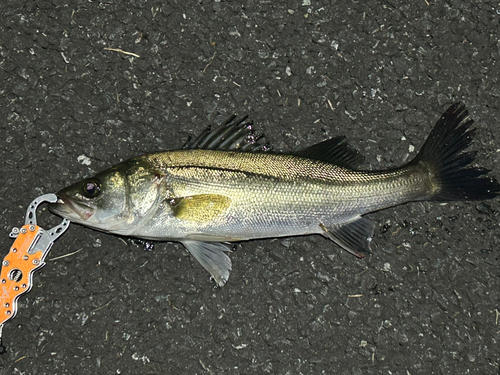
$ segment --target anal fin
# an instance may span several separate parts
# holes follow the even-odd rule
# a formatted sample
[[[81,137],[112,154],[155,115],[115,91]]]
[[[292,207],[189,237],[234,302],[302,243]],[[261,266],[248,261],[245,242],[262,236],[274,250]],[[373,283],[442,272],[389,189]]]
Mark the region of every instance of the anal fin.
[[[181,242],[191,254],[211,275],[218,287],[224,286],[228,279],[232,268],[232,264],[230,258],[224,253],[230,251],[230,249],[221,243],[215,242],[207,242],[188,240],[186,240]]]
[[[345,250],[359,258],[363,258],[371,253],[370,250],[370,245],[375,225],[373,221],[363,217],[360,217],[355,220],[346,224],[335,226],[327,229],[322,223],[320,226],[323,230],[323,235],[336,243]]]

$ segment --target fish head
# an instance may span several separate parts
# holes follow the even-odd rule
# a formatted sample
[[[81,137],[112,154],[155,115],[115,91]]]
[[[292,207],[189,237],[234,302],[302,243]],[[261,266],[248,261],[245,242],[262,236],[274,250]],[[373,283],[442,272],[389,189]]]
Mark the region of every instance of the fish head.
[[[158,174],[150,171],[147,167],[133,159],[109,169],[64,188],[57,193],[58,201],[49,205],[49,210],[53,213],[74,222],[96,229],[112,233],[127,235],[131,233],[141,219],[148,217],[150,212],[157,206],[160,199],[163,178]]]

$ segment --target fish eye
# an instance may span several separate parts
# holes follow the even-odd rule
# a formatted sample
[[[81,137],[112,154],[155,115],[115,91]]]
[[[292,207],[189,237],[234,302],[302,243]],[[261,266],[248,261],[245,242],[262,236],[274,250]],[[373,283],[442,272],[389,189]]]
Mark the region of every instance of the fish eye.
[[[100,181],[95,178],[89,178],[91,179],[84,180],[81,187],[82,193],[85,197],[90,198],[94,198],[98,196],[101,192],[101,185]]]

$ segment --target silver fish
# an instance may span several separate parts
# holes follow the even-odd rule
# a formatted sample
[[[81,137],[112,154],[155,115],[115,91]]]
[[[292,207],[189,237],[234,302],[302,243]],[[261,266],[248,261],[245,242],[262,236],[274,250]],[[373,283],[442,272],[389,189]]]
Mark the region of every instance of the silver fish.
[[[243,119],[229,120],[218,129],[208,130],[196,140],[187,142],[183,149],[149,154],[133,158],[91,177],[58,191],[58,202],[50,205],[52,212],[74,222],[106,232],[152,240],[181,242],[212,276],[218,286],[223,286],[229,278],[232,263],[226,253],[229,249],[222,243],[272,237],[320,234],[330,239],[346,250],[361,258],[370,252],[370,243],[375,223],[362,215],[411,201],[434,200],[438,201],[491,199],[499,194],[500,186],[495,179],[485,176],[488,170],[470,166],[475,156],[475,152],[462,152],[470,145],[475,130],[471,129],[472,122],[463,104],[453,104],[440,118],[415,159],[401,167],[382,171],[363,171],[356,169],[362,160],[360,154],[348,147],[343,137],[329,139],[300,151],[288,154],[266,152],[267,147],[253,132],[250,124]]]

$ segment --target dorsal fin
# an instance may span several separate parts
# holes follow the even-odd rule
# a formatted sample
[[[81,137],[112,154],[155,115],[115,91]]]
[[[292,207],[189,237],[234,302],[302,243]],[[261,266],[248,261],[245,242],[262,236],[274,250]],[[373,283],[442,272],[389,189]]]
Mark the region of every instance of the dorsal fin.
[[[347,168],[352,169],[356,169],[364,160],[363,156],[357,151],[349,147],[344,136],[331,138],[298,151],[291,154],[301,157],[323,161]]]
[[[216,150],[247,151],[252,152],[259,151],[267,151],[271,148],[267,144],[263,144],[264,138],[263,134],[258,134],[253,131],[253,123],[247,120],[248,115],[237,119],[235,114],[218,127],[214,129],[210,126],[199,136],[193,141],[190,137],[181,149],[199,149]]]

